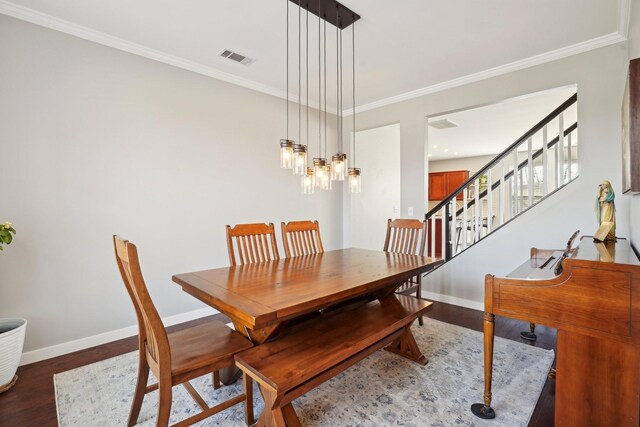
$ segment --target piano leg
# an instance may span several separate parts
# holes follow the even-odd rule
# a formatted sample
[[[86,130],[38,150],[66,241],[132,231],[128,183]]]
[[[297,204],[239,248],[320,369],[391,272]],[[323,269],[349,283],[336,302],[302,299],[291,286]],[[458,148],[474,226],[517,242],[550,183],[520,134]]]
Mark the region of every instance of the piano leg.
[[[493,314],[484,312],[484,365],[485,387],[483,399],[485,403],[477,403],[472,405],[471,408],[472,413],[477,416],[484,419],[493,419],[495,416],[495,411],[490,407],[492,396],[491,390],[492,376],[493,354],[494,339],[495,317]]]
[[[534,341],[538,338],[537,337],[535,333],[535,323],[530,323],[530,331],[528,332],[520,332],[520,336],[524,339],[530,341]]]

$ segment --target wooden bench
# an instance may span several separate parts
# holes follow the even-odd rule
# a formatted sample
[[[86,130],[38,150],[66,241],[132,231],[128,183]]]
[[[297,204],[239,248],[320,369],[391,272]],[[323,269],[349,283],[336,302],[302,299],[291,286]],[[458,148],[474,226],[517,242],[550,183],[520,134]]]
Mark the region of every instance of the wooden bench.
[[[300,426],[299,420],[290,402],[335,376],[376,351],[383,348],[425,365],[427,361],[421,353],[410,330],[410,326],[416,318],[426,313],[433,303],[406,296],[393,294],[353,309],[326,313],[297,326],[286,334],[271,341],[235,355],[236,364],[244,373],[257,381],[265,401],[265,409],[258,422],[258,426]]]

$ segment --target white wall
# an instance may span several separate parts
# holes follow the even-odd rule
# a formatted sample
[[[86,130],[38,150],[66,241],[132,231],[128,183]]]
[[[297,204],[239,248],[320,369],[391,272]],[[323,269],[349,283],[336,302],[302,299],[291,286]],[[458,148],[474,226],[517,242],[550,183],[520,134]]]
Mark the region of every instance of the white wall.
[[[618,190],[621,184],[620,112],[628,56],[627,46],[623,43],[534,67],[368,111],[359,114],[357,122],[360,130],[395,121],[401,121],[402,210],[409,206],[426,206],[426,192],[423,178],[428,172],[424,158],[425,145],[424,118],[445,111],[452,111],[494,102],[547,89],[573,84],[577,84],[580,149],[580,176],[575,182],[523,215],[514,223],[497,232],[428,277],[424,288],[432,297],[481,308],[484,294],[483,279],[486,273],[504,275],[524,261],[531,246],[546,247],[562,247],[571,233],[579,228],[583,234],[592,234],[596,227],[593,208],[596,187],[602,179],[609,179]],[[617,201],[618,231],[619,236],[629,236],[629,200],[620,196]]]
[[[351,233],[349,246],[354,247],[375,250],[382,250],[384,243],[386,226],[388,218],[395,218],[403,216],[399,213],[400,202],[400,124],[396,124],[358,132],[356,133],[358,166],[363,170],[363,184],[361,193],[351,195],[351,208],[350,229]]]
[[[0,316],[22,316],[29,320],[25,350],[30,351],[136,324],[134,312],[117,271],[110,235],[117,233],[138,244],[143,270],[161,316],[174,315],[205,307],[170,281],[172,274],[228,265],[224,224],[289,220],[310,218],[320,220],[326,250],[342,247],[342,196],[340,188],[310,196],[301,196],[299,179],[278,167],[278,144],[285,132],[285,104],[282,100],[0,15],[0,201],[0,221],[11,220],[17,230],[15,241],[0,254]]]

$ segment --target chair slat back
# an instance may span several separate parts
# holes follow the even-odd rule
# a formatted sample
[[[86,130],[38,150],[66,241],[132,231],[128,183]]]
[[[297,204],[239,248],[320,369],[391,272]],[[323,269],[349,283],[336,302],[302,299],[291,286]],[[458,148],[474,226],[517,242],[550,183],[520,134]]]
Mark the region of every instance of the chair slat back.
[[[170,369],[171,363],[170,349],[165,328],[149,294],[141,272],[136,246],[118,236],[113,236],[117,263],[124,283],[135,309],[139,324],[139,332],[144,335],[141,339],[145,346],[148,363],[157,376],[156,367],[165,366]]]
[[[387,252],[416,255],[420,255],[424,256],[426,239],[426,231],[424,222],[416,219],[397,219],[393,220],[389,219],[387,225],[387,231],[383,250]]]
[[[275,229],[273,223],[266,224],[262,223],[254,224],[238,224],[232,228],[228,224],[226,228],[227,242],[230,262],[232,266],[246,264],[263,262],[280,259],[275,236]]]
[[[293,221],[288,223],[281,222],[282,238],[286,258],[320,253],[324,253],[319,227],[318,221]]]

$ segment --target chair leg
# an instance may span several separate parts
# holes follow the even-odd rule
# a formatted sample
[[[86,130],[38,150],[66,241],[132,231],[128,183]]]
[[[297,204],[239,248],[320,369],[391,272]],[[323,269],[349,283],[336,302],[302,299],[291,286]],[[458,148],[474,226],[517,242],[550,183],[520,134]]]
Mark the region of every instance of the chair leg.
[[[214,389],[218,389],[221,387],[220,376],[219,371],[214,371],[212,374],[212,380]]]
[[[149,366],[146,361],[144,354],[140,354],[139,357],[138,376],[133,400],[127,425],[129,427],[134,426],[137,422],[146,390],[149,374]]]
[[[253,402],[253,386],[251,377],[245,373],[243,373],[243,382],[245,397],[245,401],[244,405],[245,409],[245,419],[247,426],[253,425],[255,421],[254,417]]]
[[[158,414],[156,424],[157,427],[168,427],[170,417],[172,400],[172,385],[168,382],[160,382],[159,389],[159,393]]]
[[[416,292],[416,297],[419,299],[421,299],[421,293],[422,279],[422,275],[419,275],[418,278],[418,284]],[[419,325],[422,326],[423,326],[424,322],[423,320],[423,316],[420,316],[418,319]]]

